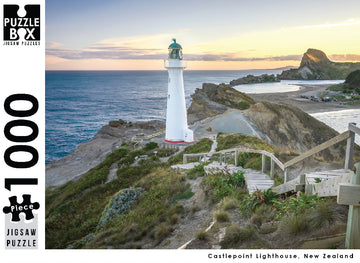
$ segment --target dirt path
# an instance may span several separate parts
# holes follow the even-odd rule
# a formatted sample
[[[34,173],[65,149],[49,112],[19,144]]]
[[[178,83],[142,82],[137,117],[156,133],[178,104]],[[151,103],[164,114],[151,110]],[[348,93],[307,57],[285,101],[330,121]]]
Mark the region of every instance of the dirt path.
[[[189,180],[185,183],[189,183],[191,188],[194,195],[189,199],[180,201],[183,206],[185,210],[185,214],[184,214],[176,225],[174,230],[171,235],[160,243],[156,248],[169,249],[176,249],[180,247],[192,239],[195,238],[197,233],[209,226],[213,219],[211,208],[209,207],[208,203],[205,199],[205,194],[201,187],[201,183],[204,177],[199,177],[194,180]]]

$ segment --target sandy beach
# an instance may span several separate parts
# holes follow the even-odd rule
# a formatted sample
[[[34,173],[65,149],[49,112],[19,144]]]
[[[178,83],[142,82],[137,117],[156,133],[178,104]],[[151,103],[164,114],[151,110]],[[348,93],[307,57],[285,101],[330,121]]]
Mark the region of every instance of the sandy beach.
[[[318,94],[326,90],[329,85],[301,85],[301,88],[297,91],[278,93],[271,93],[251,94],[247,94],[251,97],[256,101],[261,101],[280,102],[290,104],[295,106],[308,113],[315,113],[322,112],[335,111],[349,109],[360,109],[360,105],[345,105],[340,102],[316,102],[309,99],[305,99],[301,98],[301,95],[304,94],[308,96],[318,96]]]

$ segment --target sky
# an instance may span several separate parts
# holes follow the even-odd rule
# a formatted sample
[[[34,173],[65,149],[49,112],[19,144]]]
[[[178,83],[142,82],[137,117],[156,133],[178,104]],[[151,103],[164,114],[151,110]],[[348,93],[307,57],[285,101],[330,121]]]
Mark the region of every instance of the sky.
[[[229,70],[278,68],[288,66],[298,66],[303,53],[309,48],[319,49],[325,52],[332,61],[360,61],[360,0],[303,0],[299,1],[291,0],[246,0],[183,0],[179,1],[147,0],[46,0],[46,69],[52,70],[163,70],[163,60],[167,58],[168,47],[173,37],[182,45],[184,57],[190,70]]]

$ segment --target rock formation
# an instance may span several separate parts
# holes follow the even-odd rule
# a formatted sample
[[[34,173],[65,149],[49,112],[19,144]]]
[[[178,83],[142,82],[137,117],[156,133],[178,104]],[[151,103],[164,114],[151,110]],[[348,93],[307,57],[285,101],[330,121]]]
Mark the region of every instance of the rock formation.
[[[244,77],[240,78],[230,81],[230,85],[233,86],[244,84],[262,83],[273,82],[278,82],[281,80],[278,80],[276,76],[274,74],[270,75],[266,74],[263,74],[259,76],[248,75]]]
[[[121,120],[117,121],[112,121],[107,125],[103,126],[94,137],[93,139],[85,143],[80,144],[74,152],[64,157],[59,160],[50,162],[46,167],[46,186],[59,185],[63,184],[69,181],[77,179],[86,172],[103,161],[107,155],[120,146],[124,142],[131,140],[131,138],[137,134],[151,134],[165,127],[165,123],[161,121],[155,120],[146,122],[142,121],[132,123]]]
[[[204,119],[208,117],[213,116],[224,113],[227,109],[231,108],[243,110],[249,108],[251,104],[255,103],[253,99],[247,95],[232,88],[224,84],[219,85],[208,83],[203,83],[202,89],[196,89],[195,93],[191,95],[192,99],[192,102],[188,110],[188,122],[193,123],[199,120]]]
[[[283,103],[273,103],[264,101],[251,106],[251,108],[244,112],[244,115],[248,117],[250,121],[254,123],[261,131],[269,137],[276,146],[280,148],[293,150],[300,153],[304,152],[336,136],[338,132],[306,113],[291,105]],[[342,148],[341,143],[320,153],[324,159],[331,160],[343,158],[344,151]]]
[[[299,69],[292,69],[283,71],[278,77],[280,79],[305,79],[303,80],[312,79],[319,79],[323,80],[328,79],[345,79],[348,74],[353,71],[360,68],[360,63],[352,63],[348,62],[344,63],[334,62],[330,61],[324,52],[316,49],[308,49],[306,53],[304,53],[301,61]]]

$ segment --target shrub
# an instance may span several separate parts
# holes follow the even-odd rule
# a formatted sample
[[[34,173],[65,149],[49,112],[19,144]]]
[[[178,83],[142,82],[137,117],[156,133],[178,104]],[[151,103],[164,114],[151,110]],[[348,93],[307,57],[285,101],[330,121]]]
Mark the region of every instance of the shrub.
[[[237,187],[244,187],[245,185],[244,171],[238,171],[234,173],[228,178],[228,184],[230,184]]]
[[[271,189],[267,189],[266,191],[257,190],[250,195],[250,194],[246,195],[243,200],[240,204],[240,209],[242,213],[244,216],[248,216],[253,212],[254,212],[257,207],[263,204],[272,204],[277,201],[277,196]]]
[[[102,227],[105,225],[114,218],[115,218],[128,211],[130,208],[133,202],[144,192],[144,188],[131,188],[129,189],[124,189],[115,194],[105,208],[98,224],[98,227]]]
[[[276,218],[280,218],[286,215],[294,215],[303,214],[309,209],[313,208],[314,206],[320,199],[318,196],[314,195],[308,195],[303,193],[299,196],[291,196],[287,198],[283,201],[274,201],[278,210]]]
[[[230,210],[238,207],[238,203],[239,201],[234,198],[230,198],[226,197],[226,199],[225,197],[221,203],[220,207],[225,210]]]
[[[298,235],[301,232],[309,231],[310,229],[310,223],[308,220],[308,219],[305,214],[295,214],[287,216],[282,220],[282,228],[287,232],[294,235]]]
[[[316,228],[327,227],[328,227],[332,224],[337,221],[340,221],[344,219],[344,216],[340,214],[336,211],[336,206],[333,202],[329,201],[322,201],[314,207],[309,214],[308,218],[311,223],[312,226]]]
[[[216,212],[214,215],[216,221],[221,222],[226,222],[230,220],[229,214],[227,212],[223,211],[218,211],[220,212]]]
[[[238,197],[243,194],[244,190],[245,183],[244,176],[243,177],[244,172],[240,171],[231,175],[229,172],[225,174],[221,172],[220,173],[212,174],[208,176],[203,180],[204,184],[207,188],[205,193],[210,197],[213,202],[217,202],[224,198],[228,196]]]
[[[178,214],[174,214],[172,215],[171,215],[170,219],[170,223],[173,225],[177,223],[179,219],[179,215]]]
[[[196,234],[196,238],[200,240],[207,240],[208,238],[208,233],[204,230],[201,231]]]
[[[161,223],[155,227],[153,235],[155,240],[159,243],[167,237],[173,230],[171,226],[166,223]]]
[[[204,166],[207,165],[203,163],[198,165],[197,165],[193,168],[187,171],[186,173],[188,177],[188,178],[193,179],[195,179],[197,177],[201,177],[205,175],[205,173]]]
[[[155,142],[150,142],[146,144],[144,148],[146,150],[152,150],[158,147],[158,144]]]
[[[225,234],[224,239],[220,242],[221,247],[225,249],[234,248],[242,242],[244,241],[251,240],[253,237],[254,233],[254,229],[250,226],[248,225],[244,227],[241,227],[235,224],[233,224],[227,228]]]
[[[258,214],[254,214],[251,218],[251,223],[257,226],[258,228],[261,227],[261,226],[263,222],[263,218],[262,216]]]

